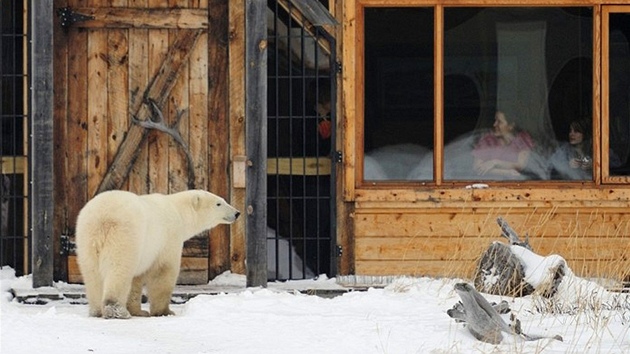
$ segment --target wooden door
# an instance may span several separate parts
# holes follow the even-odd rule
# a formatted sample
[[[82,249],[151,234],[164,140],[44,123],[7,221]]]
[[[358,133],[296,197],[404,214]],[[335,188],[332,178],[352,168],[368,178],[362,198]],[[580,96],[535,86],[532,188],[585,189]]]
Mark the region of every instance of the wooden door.
[[[226,23],[218,20],[227,16],[227,1],[217,1],[209,15],[207,0],[60,0],[54,2],[58,16],[55,37],[55,143],[58,153],[55,165],[55,197],[56,205],[55,228],[62,236],[57,245],[59,253],[67,255],[67,273],[63,275],[66,259],[62,257],[57,263],[57,278],[66,278],[71,282],[80,282],[81,278],[72,249],[74,226],[79,209],[98,192],[113,189],[124,189],[141,194],[157,192],[170,193],[193,188],[208,189],[227,198],[227,140],[225,116],[226,98],[224,80],[213,80],[216,85],[210,87],[210,76],[223,76],[227,61],[221,51],[221,30],[215,33],[209,23]],[[207,233],[186,242],[179,282],[189,284],[206,283],[210,277],[209,268],[210,248],[214,251]],[[227,226],[212,230],[222,256],[215,260],[215,271],[229,269],[229,250],[225,250],[229,236]]]

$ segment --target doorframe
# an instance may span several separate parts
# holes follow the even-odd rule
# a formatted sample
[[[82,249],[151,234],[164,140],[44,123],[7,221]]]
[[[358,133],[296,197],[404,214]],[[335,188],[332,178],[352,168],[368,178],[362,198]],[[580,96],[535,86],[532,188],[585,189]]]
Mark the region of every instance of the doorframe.
[[[53,242],[54,201],[53,188],[53,156],[54,152],[53,135],[53,43],[53,0],[30,1],[30,46],[29,50],[31,78],[30,83],[30,110],[29,115],[31,119],[30,132],[30,164],[29,168],[30,184],[30,218],[29,222],[32,235],[32,255],[31,262],[33,287],[52,286],[54,265]]]

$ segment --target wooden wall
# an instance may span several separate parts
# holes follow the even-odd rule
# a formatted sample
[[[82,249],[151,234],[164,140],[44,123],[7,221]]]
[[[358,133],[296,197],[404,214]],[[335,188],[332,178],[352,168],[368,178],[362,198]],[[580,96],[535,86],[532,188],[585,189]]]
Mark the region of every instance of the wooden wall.
[[[76,12],[93,17],[89,20],[74,23],[63,29],[60,18],[56,18],[55,31],[55,200],[56,206],[55,235],[67,235],[73,241],[76,216],[81,207],[100,190],[123,189],[142,194],[155,192],[170,193],[193,188],[207,189],[230,200],[229,174],[230,152],[229,116],[240,107],[238,101],[232,106],[228,105],[229,84],[228,77],[229,30],[238,31],[238,25],[228,28],[228,0],[55,0],[55,8],[69,7]],[[212,230],[212,237],[203,235],[186,243],[180,278],[181,283],[204,283],[213,276],[231,268],[230,229],[225,225]],[[151,101],[161,108],[165,125],[178,130],[187,146],[181,146],[168,134],[136,124],[132,120],[157,119]],[[56,261],[56,278],[81,281],[72,252],[69,258],[59,257]],[[192,169],[188,168],[186,149],[192,157]],[[57,239],[56,250],[61,251],[61,242]],[[233,228],[243,231],[239,221]]]
[[[556,253],[564,257],[576,274],[621,279],[630,277],[630,188],[627,177],[607,177],[608,165],[602,166],[600,154],[596,155],[594,181],[587,183],[555,183],[542,181],[518,183],[489,183],[488,189],[467,189],[465,183],[451,183],[443,179],[443,145],[438,143],[434,150],[436,178],[435,183],[373,183],[362,181],[364,90],[363,6],[434,6],[436,23],[441,24],[444,6],[506,6],[507,0],[450,0],[446,1],[424,0],[343,0],[338,18],[342,18],[342,58],[343,64],[339,128],[342,135],[341,148],[344,153],[340,192],[345,210],[338,218],[351,220],[338,236],[349,252],[343,252],[342,261],[348,271],[363,275],[471,276],[477,260],[490,243],[501,240],[496,218],[502,215],[520,235],[529,234],[533,249],[543,255]],[[508,4],[523,6],[592,6],[594,19],[594,82],[593,93],[594,121],[606,121],[601,108],[606,106],[607,98],[598,94],[607,84],[600,76],[604,61],[600,53],[608,53],[600,38],[602,1],[540,0],[520,0]],[[442,47],[435,45],[435,107],[436,123],[434,136],[437,142],[444,136],[443,118],[443,67]],[[608,149],[599,146],[603,139],[594,139],[595,151],[606,154]],[[594,136],[607,135],[597,123],[594,127]],[[441,43],[443,32],[435,31],[435,43]]]
[[[558,254],[565,258],[575,273],[583,276],[611,278],[621,280],[630,275],[630,218],[628,207],[629,189],[608,188],[595,190],[575,189],[530,189],[518,190],[506,188],[468,189],[463,188],[453,190],[402,191],[359,191],[354,213],[356,273],[372,275],[417,275],[469,277],[473,275],[474,268],[483,251],[494,241],[505,242],[496,221],[497,217],[502,216],[520,236],[529,235],[533,250],[542,255]],[[395,195],[397,202],[385,201]]]

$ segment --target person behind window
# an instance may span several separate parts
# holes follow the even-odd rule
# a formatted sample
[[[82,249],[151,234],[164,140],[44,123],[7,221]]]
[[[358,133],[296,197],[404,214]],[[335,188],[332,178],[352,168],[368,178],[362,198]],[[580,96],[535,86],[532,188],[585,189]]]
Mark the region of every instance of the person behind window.
[[[496,112],[493,127],[491,131],[481,136],[474,148],[472,154],[474,158],[473,169],[477,174],[485,179],[526,179],[524,172],[527,166],[534,143],[529,133],[518,128],[513,116],[508,115],[503,111],[500,110]]]
[[[550,163],[552,170],[551,176],[555,178],[575,180],[588,180],[592,179],[592,159],[591,126],[588,120],[571,121],[567,141],[560,144],[550,159]]]

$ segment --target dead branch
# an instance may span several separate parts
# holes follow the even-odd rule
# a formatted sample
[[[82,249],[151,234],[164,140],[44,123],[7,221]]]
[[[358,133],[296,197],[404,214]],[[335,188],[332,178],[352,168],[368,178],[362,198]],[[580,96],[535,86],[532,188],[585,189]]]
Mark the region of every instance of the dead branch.
[[[502,217],[498,217],[497,222],[502,232],[502,236],[508,239],[511,245],[518,245],[526,248],[532,251],[532,249],[529,243],[529,237],[527,233],[525,236],[525,241],[521,241],[518,235]]]
[[[152,113],[151,119],[143,120],[139,120],[132,116],[132,122],[146,129],[154,129],[167,134],[173,138],[182,148],[186,156],[188,168],[188,189],[195,189],[195,176],[194,165],[192,155],[186,143],[183,139],[179,131],[179,124],[183,115],[188,110],[184,109],[180,111],[178,109],[176,120],[172,126],[168,127],[165,122],[164,115],[155,100],[148,98],[145,102],[149,107]]]

